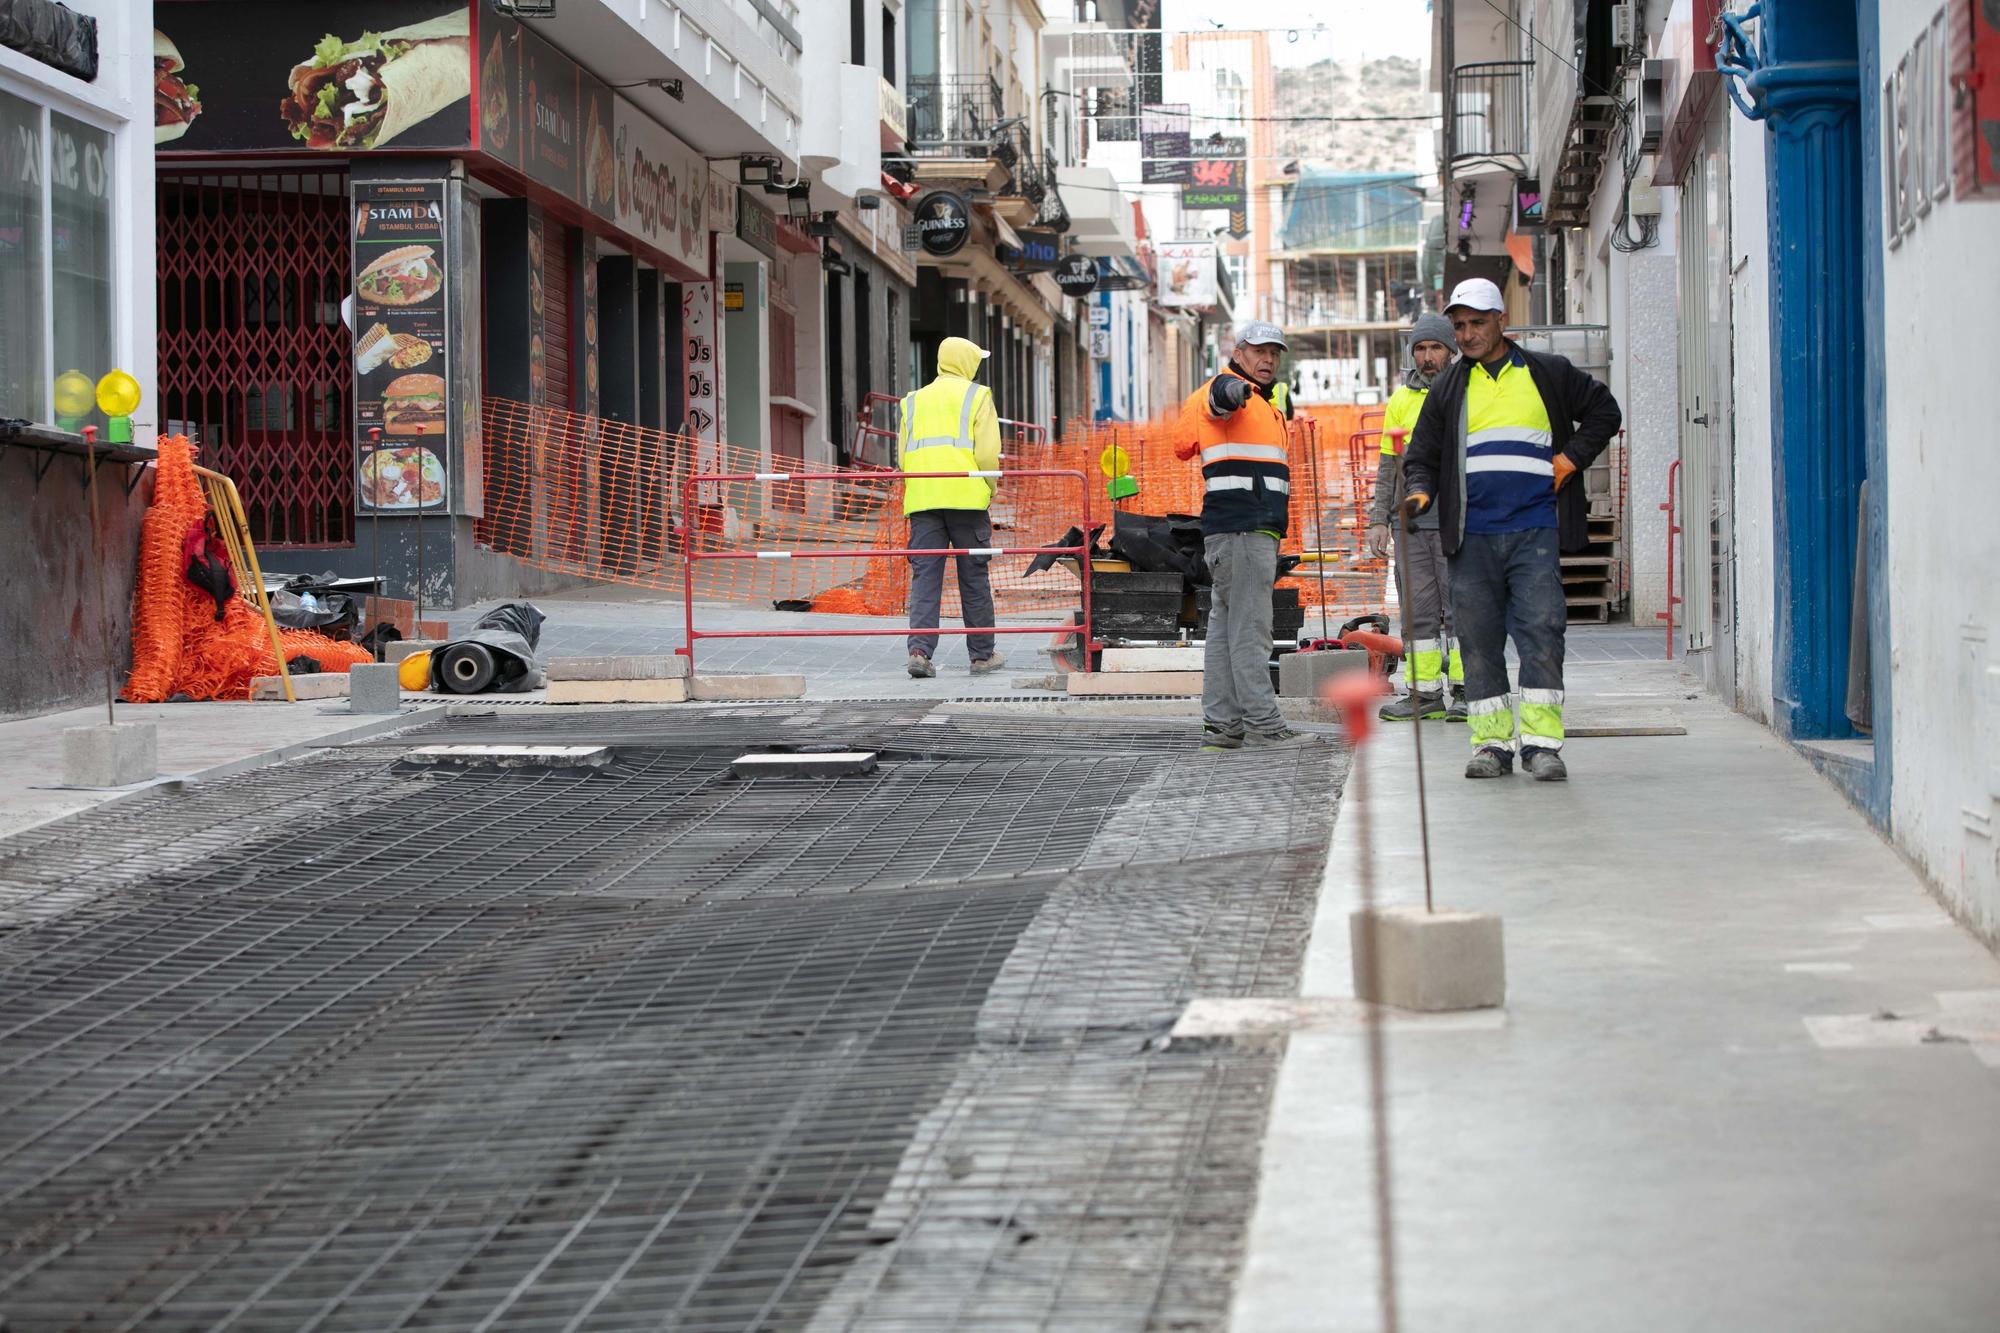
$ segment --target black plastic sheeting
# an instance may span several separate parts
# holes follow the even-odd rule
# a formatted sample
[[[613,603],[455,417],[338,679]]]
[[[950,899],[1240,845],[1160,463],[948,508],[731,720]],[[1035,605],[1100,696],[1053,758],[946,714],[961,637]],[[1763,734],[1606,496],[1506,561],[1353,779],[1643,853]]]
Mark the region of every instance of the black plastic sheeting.
[[[98,71],[97,24],[95,18],[77,13],[53,0],[0,0],[0,44],[83,80],[94,81]]]
[[[433,652],[432,679],[442,691],[472,695],[492,690],[514,693],[527,692],[540,686],[544,676],[535,662],[540,632],[547,616],[529,602],[502,603],[480,617],[472,630]]]

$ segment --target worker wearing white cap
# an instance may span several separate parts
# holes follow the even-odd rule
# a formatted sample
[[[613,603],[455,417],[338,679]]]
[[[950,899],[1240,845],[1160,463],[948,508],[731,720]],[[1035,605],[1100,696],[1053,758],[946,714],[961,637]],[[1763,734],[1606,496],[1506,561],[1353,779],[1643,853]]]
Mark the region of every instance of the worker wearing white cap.
[[[1000,466],[1001,444],[997,412],[990,389],[975,380],[987,352],[963,337],[946,337],[938,347],[936,379],[901,400],[898,447],[899,466],[904,473],[960,473],[949,477],[919,476],[905,478],[903,507],[910,524],[910,550],[962,550],[968,554],[912,556],[907,672],[918,679],[937,675],[932,660],[937,644],[946,559],[955,558],[964,625],[989,631],[966,635],[972,675],[988,674],[1005,664],[995,649],[995,615],[986,555],[969,553],[993,546],[989,510]]]
[[[1505,336],[1504,300],[1493,281],[1474,278],[1457,284],[1445,305],[1460,356],[1437,377],[1421,409],[1405,461],[1406,522],[1436,506],[1449,573],[1454,628],[1462,648],[1473,757],[1465,772],[1468,778],[1498,778],[1511,772],[1517,751],[1523,768],[1538,781],[1563,781],[1568,773],[1562,756],[1566,603],[1560,573],[1560,552],[1581,549],[1587,540],[1587,500],[1573,475],[1595,461],[1621,424],[1620,408],[1606,387],[1561,356],[1527,351]],[[1519,722],[1510,697],[1504,645],[1511,630],[1520,661]]]
[[[1201,519],[1205,561],[1211,580],[1210,613],[1205,637],[1203,751],[1304,744],[1310,741],[1285,725],[1270,678],[1274,619],[1272,590],[1289,514],[1288,418],[1274,395],[1279,365],[1286,346],[1281,329],[1262,320],[1240,326],[1230,364],[1185,400],[1181,420],[1183,441],[1174,451],[1182,460],[1200,456],[1205,496]]]

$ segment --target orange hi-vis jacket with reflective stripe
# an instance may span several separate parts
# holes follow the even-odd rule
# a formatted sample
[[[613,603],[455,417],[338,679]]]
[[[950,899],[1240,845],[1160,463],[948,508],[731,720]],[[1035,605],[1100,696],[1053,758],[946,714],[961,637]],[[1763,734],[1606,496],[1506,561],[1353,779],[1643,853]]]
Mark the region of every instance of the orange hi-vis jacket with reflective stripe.
[[[1183,443],[1175,451],[1180,458],[1200,457],[1206,489],[1201,524],[1204,535],[1267,531],[1284,535],[1288,526],[1289,480],[1286,421],[1280,410],[1252,383],[1253,393],[1241,408],[1221,419],[1209,414],[1210,380],[1185,400],[1181,420]],[[1217,377],[1235,375],[1234,370],[1224,369]]]

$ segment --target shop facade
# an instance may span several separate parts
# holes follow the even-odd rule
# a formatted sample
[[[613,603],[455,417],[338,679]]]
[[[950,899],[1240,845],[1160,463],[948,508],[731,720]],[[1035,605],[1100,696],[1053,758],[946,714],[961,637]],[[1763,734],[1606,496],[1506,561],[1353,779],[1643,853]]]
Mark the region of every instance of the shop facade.
[[[509,400],[606,424],[679,432],[716,447],[727,429],[729,331],[720,290],[739,216],[734,158],[705,153],[528,25],[463,0],[363,0],[340,11],[344,37],[325,33],[326,15],[228,0],[186,0],[160,6],[160,23],[202,91],[202,111],[160,155],[157,176],[161,409],[201,441],[205,458],[238,480],[257,540],[278,567],[381,575],[390,595],[412,596],[435,608],[546,586],[550,553],[607,567],[665,554],[666,514],[641,498],[664,486],[667,460],[617,459],[636,475],[596,476],[592,438],[540,447],[482,429],[487,400]],[[551,508],[548,494],[596,497]]]
[[[94,26],[94,63],[59,42],[0,46],[0,417],[70,432],[108,424],[85,391],[79,404],[70,397],[116,368],[137,378],[143,396],[131,423],[135,440],[150,440],[159,426],[153,309],[141,298],[154,267],[150,124],[155,68],[149,29],[132,15],[147,8],[101,0],[74,0],[69,20]],[[10,513],[0,524],[0,557],[10,573],[0,594],[0,633],[7,646],[0,672],[0,717],[41,711],[101,696],[107,604],[121,626],[130,600],[146,488],[119,466],[106,467],[99,489],[101,541],[93,548],[83,459],[9,445],[0,448],[0,481]],[[119,634],[109,646],[121,669],[130,647]]]

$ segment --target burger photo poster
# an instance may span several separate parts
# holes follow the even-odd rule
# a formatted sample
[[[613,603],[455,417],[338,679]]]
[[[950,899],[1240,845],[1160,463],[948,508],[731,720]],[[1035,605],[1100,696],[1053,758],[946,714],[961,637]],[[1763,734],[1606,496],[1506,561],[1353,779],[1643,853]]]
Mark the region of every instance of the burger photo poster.
[[[154,6],[155,139],[161,153],[246,152],[327,153],[466,148],[472,140],[473,15],[467,0],[352,0],[334,7],[268,3],[264,0],[178,0]]]
[[[447,358],[448,269],[445,183],[438,181],[359,182],[354,188],[355,352],[358,504],[362,512],[442,510],[447,504],[447,452],[451,438]]]

